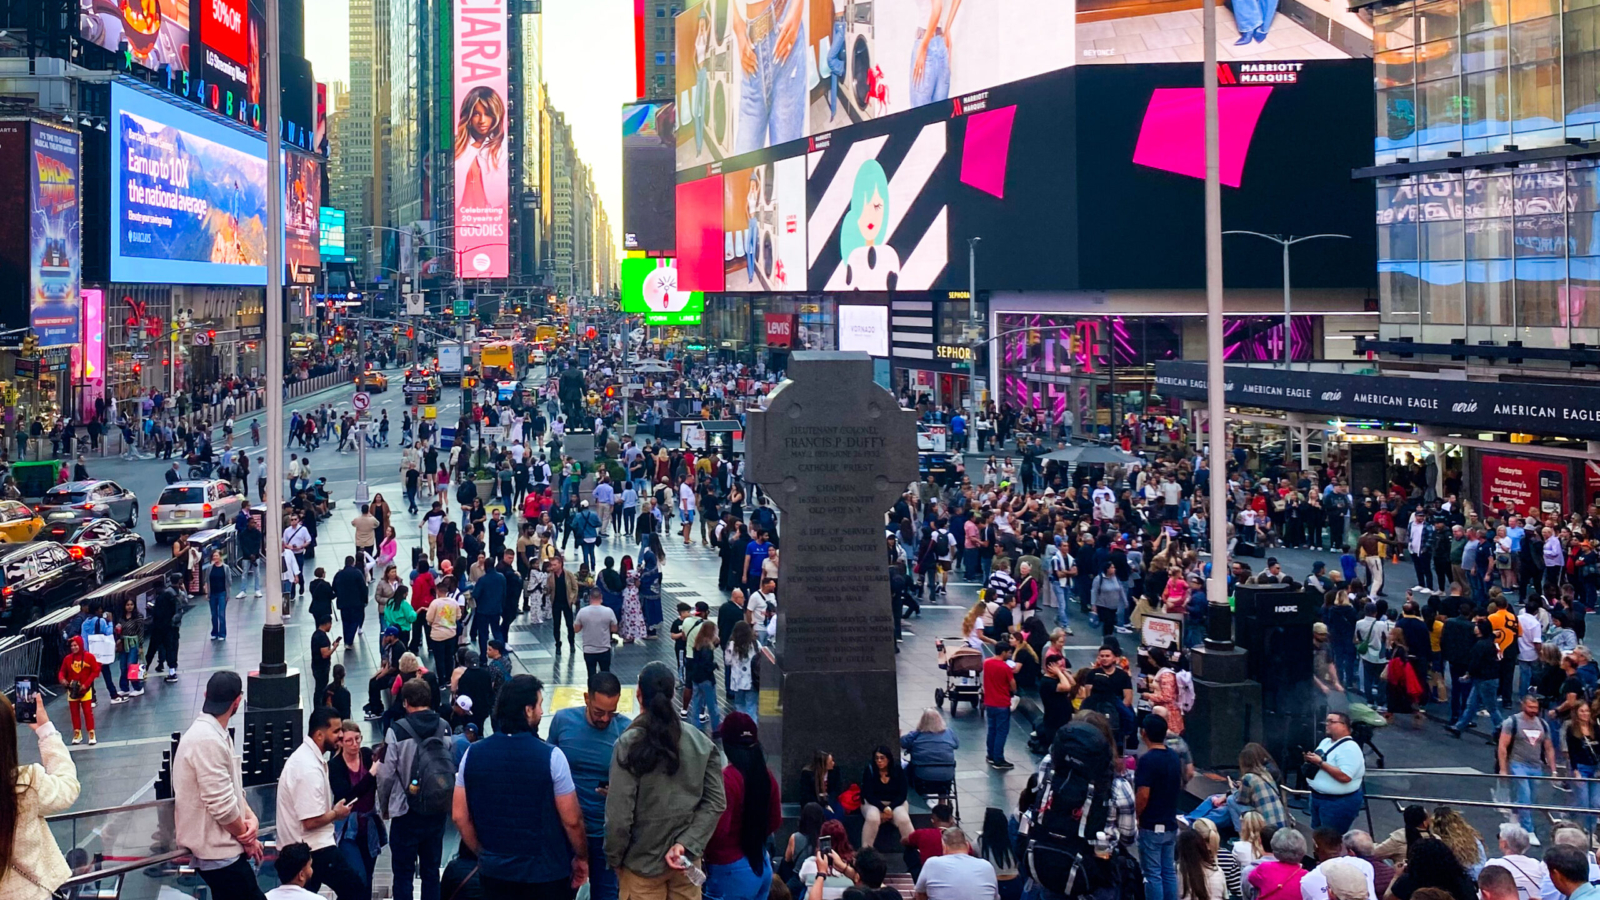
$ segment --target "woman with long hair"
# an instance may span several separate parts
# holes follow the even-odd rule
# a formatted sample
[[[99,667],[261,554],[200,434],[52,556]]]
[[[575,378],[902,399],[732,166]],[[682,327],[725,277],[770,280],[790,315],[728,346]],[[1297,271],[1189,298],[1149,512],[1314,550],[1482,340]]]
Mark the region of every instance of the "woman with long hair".
[[[1405,860],[1410,846],[1424,837],[1432,837],[1432,819],[1424,806],[1413,804],[1402,809],[1403,827],[1395,830],[1388,837],[1374,848],[1373,859]]]
[[[1565,730],[1565,742],[1572,773],[1573,803],[1575,807],[1593,809],[1600,803],[1600,782],[1595,781],[1600,768],[1600,729],[1596,728],[1594,713],[1588,704],[1578,703],[1568,714]],[[1594,831],[1596,816],[1587,814],[1584,818],[1585,827],[1590,832]]]
[[[859,881],[854,865],[857,852],[848,838],[843,822],[837,819],[830,819],[821,826],[818,843],[825,839],[832,844],[828,859],[830,871],[824,885],[824,896],[832,896],[829,887],[837,891]],[[817,853],[807,858],[800,866],[799,880],[802,885],[812,885],[818,874]]]
[[[1449,846],[1438,837],[1424,837],[1409,847],[1403,872],[1390,885],[1384,897],[1399,900],[1408,900],[1418,891],[1425,888],[1435,888],[1445,891],[1456,900],[1475,900],[1477,893],[1473,880]]]
[[[708,735],[714,735],[720,726],[720,716],[715,691],[715,679],[716,669],[714,648],[719,644],[716,622],[707,621],[696,630],[694,640],[685,664],[686,677],[692,689],[689,721],[699,723],[702,712],[707,716],[706,726]]]
[[[908,786],[900,761],[900,754],[886,746],[879,746],[874,751],[861,780],[862,813],[864,820],[862,828],[862,848],[874,847],[879,829],[884,820],[892,820],[904,840],[914,829],[910,820],[908,801]]]
[[[1181,900],[1226,900],[1227,888],[1224,876],[1216,864],[1215,850],[1205,835],[1193,827],[1179,830],[1174,850]]]
[[[1485,849],[1481,835],[1459,812],[1448,806],[1438,806],[1433,813],[1433,835],[1449,848],[1456,859],[1471,878],[1475,878],[1487,860]]]
[[[833,819],[841,815],[838,799],[843,789],[842,777],[836,766],[835,758],[827,750],[817,749],[810,764],[802,768],[799,787],[798,802],[815,802],[824,808]]]
[[[783,860],[780,864],[778,875],[783,881],[788,882],[793,878],[801,862],[814,855],[821,829],[828,818],[827,810],[821,805],[815,802],[807,802],[801,808],[796,828],[787,841]]]
[[[606,845],[609,857],[620,860],[618,876],[624,892],[656,893],[687,897],[693,889],[686,873],[690,863],[683,843],[662,844],[674,838],[664,836],[714,832],[720,817],[718,798],[705,796],[707,784],[720,785],[713,762],[718,755],[710,737],[680,722],[675,701],[677,678],[673,668],[660,660],[645,664],[637,682],[639,713],[614,745],[610,784],[606,799]]]
[[[1209,819],[1199,819],[1190,824],[1193,830],[1205,840],[1214,865],[1222,872],[1227,897],[1242,896],[1242,869],[1236,856],[1231,852],[1221,852],[1221,836],[1217,825]]]
[[[502,97],[490,87],[480,85],[469,90],[459,106],[455,135],[454,152],[459,198],[458,207],[472,209],[492,208],[503,204],[506,187],[504,177],[495,177],[504,171],[505,164],[506,108]]]
[[[1267,856],[1267,842],[1266,835],[1268,827],[1260,813],[1251,810],[1241,815],[1238,829],[1238,839],[1232,844],[1232,854],[1240,873],[1241,883],[1247,881],[1251,871]]]
[[[625,554],[622,559],[621,572],[623,587],[621,594],[622,613],[618,632],[625,642],[629,644],[647,637],[647,628],[641,600],[640,583],[640,571],[634,568],[632,557]]]
[[[706,875],[706,893],[712,896],[758,899],[767,896],[773,877],[772,865],[766,849],[767,841],[782,824],[780,785],[768,768],[755,720],[742,712],[734,711],[723,722],[722,735],[724,752],[727,763],[722,772],[726,805],[705,851]]]
[[[75,766],[58,730],[49,719],[40,693],[34,692],[35,722],[30,724],[38,741],[42,764],[21,765],[18,761],[16,712],[7,697],[0,695],[0,772],[7,773],[12,789],[0,792],[0,897],[48,897],[72,874],[44,818],[69,808],[81,793]]]
[[[993,806],[985,810],[983,823],[976,849],[979,856],[989,862],[994,868],[998,884],[1000,900],[1020,900],[1025,879],[1020,877],[1019,860],[1013,849],[1008,819],[1004,811]]]
[[[735,709],[754,719],[759,715],[759,692],[756,686],[755,673],[755,660],[758,655],[763,655],[775,665],[775,658],[771,652],[757,641],[754,629],[748,622],[739,621],[734,626],[730,640],[724,650],[724,661],[727,666],[727,686],[732,695]]]

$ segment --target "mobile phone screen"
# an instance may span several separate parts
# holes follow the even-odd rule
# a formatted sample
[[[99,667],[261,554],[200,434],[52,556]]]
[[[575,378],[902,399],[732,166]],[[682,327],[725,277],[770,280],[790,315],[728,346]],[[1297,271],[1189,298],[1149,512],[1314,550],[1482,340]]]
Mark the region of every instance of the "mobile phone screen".
[[[824,856],[832,852],[832,841],[830,836],[823,835],[819,837],[818,845],[820,853]]]
[[[30,724],[37,722],[35,703],[36,679],[31,676],[17,676],[14,683],[14,689],[16,718],[19,723]]]

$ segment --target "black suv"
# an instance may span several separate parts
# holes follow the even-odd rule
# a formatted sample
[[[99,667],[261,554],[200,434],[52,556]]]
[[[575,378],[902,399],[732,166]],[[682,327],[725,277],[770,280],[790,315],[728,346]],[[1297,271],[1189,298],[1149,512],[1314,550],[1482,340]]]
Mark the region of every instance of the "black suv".
[[[56,543],[40,542],[0,547],[0,631],[13,634],[29,624],[40,614],[63,605],[95,588],[94,568],[73,557],[65,547]]]

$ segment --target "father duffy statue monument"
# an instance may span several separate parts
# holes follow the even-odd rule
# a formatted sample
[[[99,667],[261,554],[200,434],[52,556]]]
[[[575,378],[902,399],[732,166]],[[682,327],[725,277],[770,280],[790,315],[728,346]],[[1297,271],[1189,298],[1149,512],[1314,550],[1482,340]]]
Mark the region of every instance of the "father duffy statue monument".
[[[787,379],[770,395],[767,410],[748,412],[745,435],[747,479],[760,485],[782,511],[784,541],[779,559],[778,654],[782,724],[763,720],[762,727],[780,725],[782,784],[792,785],[818,749],[832,754],[846,784],[856,780],[877,745],[898,746],[898,712],[894,630],[884,525],[886,511],[918,474],[914,411],[902,410],[894,397],[873,381],[873,360],[866,353],[801,351],[791,354]]]

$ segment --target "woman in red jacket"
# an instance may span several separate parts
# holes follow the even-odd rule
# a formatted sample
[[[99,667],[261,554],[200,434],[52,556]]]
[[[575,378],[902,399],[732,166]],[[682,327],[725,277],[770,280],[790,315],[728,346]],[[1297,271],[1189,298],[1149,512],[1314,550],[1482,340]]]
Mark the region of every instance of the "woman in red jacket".
[[[73,637],[70,642],[71,651],[63,660],[58,672],[58,681],[67,686],[71,719],[74,729],[72,744],[77,745],[83,743],[83,730],[87,728],[89,745],[97,744],[93,711],[94,703],[94,685],[101,672],[101,664],[89,653],[85,651],[82,637]]]

